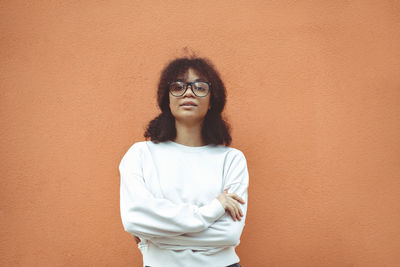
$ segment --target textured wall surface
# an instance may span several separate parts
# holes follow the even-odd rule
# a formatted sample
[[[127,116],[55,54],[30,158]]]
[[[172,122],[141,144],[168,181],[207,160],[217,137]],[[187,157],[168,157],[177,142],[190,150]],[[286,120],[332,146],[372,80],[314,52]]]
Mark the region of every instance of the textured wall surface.
[[[118,165],[124,153],[134,142],[142,140],[145,126],[157,113],[155,93],[160,71],[169,60],[184,55],[184,46],[213,61],[227,86],[228,100],[225,115],[233,129],[233,146],[242,150],[247,158],[250,176],[248,216],[238,251],[242,266],[400,266],[400,26],[400,1],[364,1],[118,1],[2,1],[0,5],[0,169],[1,177],[0,198],[0,266],[141,266],[141,254],[131,236],[123,230],[119,210],[119,178]]]

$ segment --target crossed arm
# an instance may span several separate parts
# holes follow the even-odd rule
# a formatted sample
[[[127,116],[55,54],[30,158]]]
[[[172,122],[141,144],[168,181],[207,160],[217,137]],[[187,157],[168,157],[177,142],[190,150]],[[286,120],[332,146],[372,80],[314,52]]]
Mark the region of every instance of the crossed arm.
[[[234,221],[219,200],[215,199],[208,204],[200,207],[189,204],[176,204],[166,199],[156,198],[147,189],[140,169],[137,163],[140,162],[140,153],[134,150],[126,154],[120,164],[121,184],[120,192],[121,216],[124,228],[128,232],[135,236],[137,242],[141,239],[147,239],[161,247],[168,248],[173,248],[185,246],[197,249],[202,249],[238,245],[243,228],[247,212],[247,201],[248,175],[246,162],[243,154],[237,154],[226,174],[226,179],[224,189],[241,197],[246,203],[240,204],[243,214],[241,221]]]
[[[244,214],[241,220],[234,220],[228,212],[227,212],[220,218],[213,223],[206,229],[199,232],[185,233],[177,236],[167,237],[156,237],[149,239],[154,243],[163,248],[175,248],[178,246],[183,246],[190,247],[194,249],[205,249],[218,247],[237,246],[240,242],[240,237],[244,228],[247,211],[247,184],[233,184],[229,192],[237,192],[236,194],[240,196],[244,199],[245,203],[240,205]]]

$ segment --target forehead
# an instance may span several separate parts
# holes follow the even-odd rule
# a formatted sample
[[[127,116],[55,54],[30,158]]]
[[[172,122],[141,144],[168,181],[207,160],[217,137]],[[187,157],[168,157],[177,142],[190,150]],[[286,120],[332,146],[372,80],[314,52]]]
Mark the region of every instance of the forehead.
[[[195,80],[199,79],[203,80],[207,80],[205,79],[207,78],[198,71],[192,68],[190,68],[183,73],[177,75],[177,79],[184,80],[192,79]]]

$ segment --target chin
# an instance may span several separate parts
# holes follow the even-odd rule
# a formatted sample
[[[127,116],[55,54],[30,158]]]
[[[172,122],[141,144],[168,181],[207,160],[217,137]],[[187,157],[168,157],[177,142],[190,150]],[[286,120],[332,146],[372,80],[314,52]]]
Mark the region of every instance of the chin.
[[[175,119],[184,122],[182,121],[191,122],[201,121],[205,118],[204,117],[193,114],[181,114],[177,116],[175,116]]]

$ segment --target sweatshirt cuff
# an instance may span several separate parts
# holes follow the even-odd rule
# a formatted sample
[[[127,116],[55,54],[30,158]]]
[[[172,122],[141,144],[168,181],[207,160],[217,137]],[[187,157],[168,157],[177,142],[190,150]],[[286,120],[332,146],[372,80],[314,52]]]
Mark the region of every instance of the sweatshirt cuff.
[[[201,207],[200,210],[204,218],[211,224],[213,223],[223,215],[225,214],[225,210],[220,202],[216,197],[215,199],[208,204],[204,206]]]

